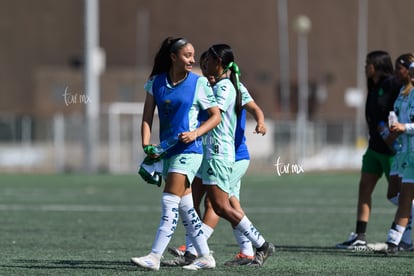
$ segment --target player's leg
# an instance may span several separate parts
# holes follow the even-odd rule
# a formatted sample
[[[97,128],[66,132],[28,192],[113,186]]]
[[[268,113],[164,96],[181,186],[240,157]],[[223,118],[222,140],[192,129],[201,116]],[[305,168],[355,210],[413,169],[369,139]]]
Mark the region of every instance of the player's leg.
[[[412,209],[412,202],[414,198],[414,181],[408,183],[403,180],[403,184],[401,190],[399,201],[399,206],[396,214],[395,219],[388,233],[387,240],[388,248],[386,253],[394,254],[398,251],[398,247],[401,241],[404,232],[408,224]]]
[[[359,183],[357,210],[357,218],[355,232],[352,232],[347,240],[336,245],[337,248],[345,249],[366,248],[367,244],[365,234],[371,210],[371,195],[379,179],[384,172],[383,164],[385,159],[388,158],[389,163],[390,157],[375,152],[375,151],[368,149],[364,155],[362,162],[361,175]],[[389,173],[390,165],[388,162],[388,175]]]
[[[244,211],[241,206],[240,201],[241,178],[244,176],[248,168],[250,160],[246,159],[241,159],[243,160],[236,161],[233,167],[230,182],[231,180],[231,187],[230,196],[229,200],[232,207],[240,212],[245,215]],[[254,258],[254,250],[252,244],[248,238],[244,234],[238,230],[233,228],[233,234],[239,246],[239,252],[230,260],[225,262],[226,267],[227,266],[246,265],[251,263]]]
[[[207,194],[211,201],[215,212],[221,217],[222,217],[229,221],[233,227],[243,233],[252,243],[256,250],[256,255],[252,264],[259,266],[261,266],[269,256],[273,255],[275,249],[273,244],[266,241],[260,233],[247,217],[232,207],[229,200],[229,187],[230,183],[229,179],[232,165],[234,165],[222,160],[210,160],[208,164],[210,168],[208,176],[203,175],[203,184],[207,178],[208,180],[207,187]]]

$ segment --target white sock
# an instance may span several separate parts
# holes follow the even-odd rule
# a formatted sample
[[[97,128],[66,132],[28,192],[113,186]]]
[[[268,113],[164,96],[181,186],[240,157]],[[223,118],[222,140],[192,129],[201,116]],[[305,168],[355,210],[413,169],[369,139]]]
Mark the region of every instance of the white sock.
[[[405,229],[406,228],[397,224],[396,226],[395,224],[395,229],[391,228],[389,231],[387,238],[387,242],[395,245],[398,246],[401,240],[403,232],[404,232]]]
[[[161,201],[162,205],[162,214],[156,237],[153,243],[152,248],[152,253],[162,256],[164,252],[169,243],[174,232],[177,226],[179,218],[178,208],[180,201],[180,197],[172,194],[167,193],[163,193]]]
[[[233,233],[238,244],[239,244],[240,252],[245,255],[250,256],[254,256],[254,249],[253,249],[251,241],[241,232],[237,229],[233,229]]]
[[[407,226],[403,234],[401,241],[407,244],[411,244],[412,242],[412,231],[413,223],[414,205],[414,200],[413,202],[411,212]]]
[[[260,248],[265,242],[265,240],[254,226],[247,217],[245,215],[236,227],[236,229],[237,229],[241,232],[251,241],[252,245],[256,248]]]
[[[197,252],[191,241],[188,234],[186,234],[186,251],[187,251],[194,255],[197,255]],[[214,231],[214,229],[207,225],[203,223],[202,225],[202,229],[204,233],[205,238],[208,240]]]
[[[196,248],[194,247],[192,242],[188,234],[186,233],[185,237],[186,243],[186,251],[187,251],[193,255],[197,256],[198,254]]]
[[[185,240],[186,242],[186,251],[192,254],[193,255],[197,256],[197,254],[198,254],[196,249],[193,245],[192,240],[191,240],[186,228]],[[184,196],[182,200],[184,199],[181,204],[186,204],[188,197],[186,196]],[[183,220],[183,215],[182,218]],[[183,222],[184,224],[184,221]]]
[[[210,251],[208,246],[207,241],[202,228],[202,222],[194,208],[193,204],[192,193],[182,197],[179,207],[179,211],[182,219],[183,224],[186,228],[186,232],[192,244],[195,248],[198,256],[202,256],[209,255]]]
[[[399,202],[399,193],[394,197],[390,198],[389,200],[393,205],[398,206]]]
[[[207,225],[208,224],[203,223],[202,228],[205,236],[207,240],[210,238],[214,231],[214,229]]]

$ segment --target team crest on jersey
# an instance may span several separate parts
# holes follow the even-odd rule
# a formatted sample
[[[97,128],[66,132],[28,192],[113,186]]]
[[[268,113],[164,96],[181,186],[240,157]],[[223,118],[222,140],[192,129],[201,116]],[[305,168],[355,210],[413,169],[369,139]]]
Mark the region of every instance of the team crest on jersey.
[[[207,99],[208,99],[210,103],[216,103],[216,99],[214,95],[207,95]]]
[[[220,95],[216,97],[217,102],[219,103],[223,103],[224,102],[226,98],[223,96]]]

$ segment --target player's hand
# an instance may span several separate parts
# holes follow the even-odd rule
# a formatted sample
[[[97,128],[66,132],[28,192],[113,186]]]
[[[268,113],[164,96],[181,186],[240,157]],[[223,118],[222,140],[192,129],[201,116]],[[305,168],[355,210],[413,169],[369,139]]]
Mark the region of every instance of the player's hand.
[[[395,123],[391,125],[390,129],[391,133],[396,133],[400,134],[406,131],[405,124],[397,123]]]
[[[155,145],[152,144],[143,146],[143,147],[144,152],[148,155],[146,156],[148,156],[153,159],[157,159],[160,155],[155,153]]]
[[[192,142],[196,140],[198,136],[197,131],[198,130],[193,130],[195,131],[184,132],[180,133],[178,137],[180,141],[181,141],[187,144]]]
[[[258,124],[257,124],[254,132],[252,133],[257,134],[262,134],[263,137],[266,134],[267,130],[266,126],[264,124],[260,123]]]

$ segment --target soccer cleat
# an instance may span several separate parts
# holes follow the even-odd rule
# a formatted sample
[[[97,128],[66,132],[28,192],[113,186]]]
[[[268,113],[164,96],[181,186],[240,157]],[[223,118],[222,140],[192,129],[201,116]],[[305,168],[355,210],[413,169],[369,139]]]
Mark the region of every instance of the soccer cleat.
[[[182,245],[177,248],[177,249],[181,251],[181,252],[185,252],[186,250],[186,245]]]
[[[176,256],[174,259],[162,261],[161,264],[164,266],[174,267],[177,266],[183,266],[191,264],[191,263],[198,257],[194,255],[187,251],[183,255],[179,256]]]
[[[359,239],[358,234],[352,232],[349,237],[348,240],[342,243],[337,244],[336,247],[337,248],[342,249],[355,250],[359,250],[366,249],[367,247],[367,243],[365,240]]]
[[[396,245],[392,243],[387,242],[386,245],[387,243],[387,249],[383,252],[387,255],[397,255],[398,253],[398,249],[400,248]]]
[[[232,266],[247,265],[249,264],[253,261],[254,257],[255,256],[249,256],[244,254],[240,252],[241,253],[236,254],[233,259],[225,262],[224,265],[227,266]]]
[[[258,250],[257,248],[256,253],[256,254],[254,258],[250,264],[247,265],[252,266],[262,266],[267,259],[271,256],[272,256],[275,251],[275,246],[271,243],[265,242],[265,244],[261,247],[263,248],[264,246],[264,249]]]
[[[380,253],[384,254],[388,256],[394,256],[398,254],[399,247],[398,246],[394,244],[389,242],[384,242],[386,243],[382,243],[368,244],[368,248],[369,248],[376,253]],[[373,246],[374,244],[375,246],[375,247]]]
[[[168,249],[167,249],[169,253],[176,257],[179,257],[184,256],[184,255],[186,251],[186,246],[184,245],[182,245],[178,247],[168,247]]]
[[[414,246],[412,242],[410,243],[406,243],[402,241],[399,243],[398,250],[401,251],[412,251],[414,250]]]
[[[210,253],[209,255],[203,256],[195,259],[191,264],[184,266],[183,265],[183,269],[190,270],[212,269],[216,267],[216,263],[214,258]]]
[[[366,251],[381,252],[385,252],[388,248],[388,244],[385,242],[378,242],[376,243],[367,243],[366,250]]]
[[[160,266],[160,257],[153,253],[151,253],[147,255],[142,257],[135,257],[131,258],[131,262],[132,262],[140,266],[141,267],[152,270],[159,270]]]

